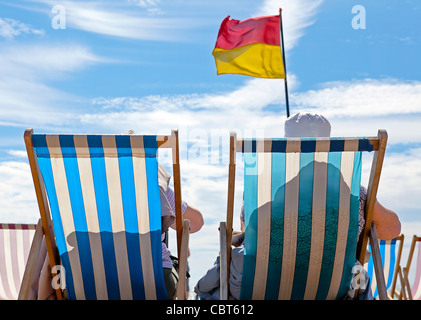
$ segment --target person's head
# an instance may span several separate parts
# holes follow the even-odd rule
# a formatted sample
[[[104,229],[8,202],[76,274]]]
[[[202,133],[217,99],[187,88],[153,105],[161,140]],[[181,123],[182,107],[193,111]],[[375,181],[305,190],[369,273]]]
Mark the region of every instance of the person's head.
[[[299,138],[308,137],[330,137],[331,126],[328,120],[324,116],[316,114],[308,113],[298,113],[287,118],[285,122],[284,129],[284,135],[286,138],[295,137]]]

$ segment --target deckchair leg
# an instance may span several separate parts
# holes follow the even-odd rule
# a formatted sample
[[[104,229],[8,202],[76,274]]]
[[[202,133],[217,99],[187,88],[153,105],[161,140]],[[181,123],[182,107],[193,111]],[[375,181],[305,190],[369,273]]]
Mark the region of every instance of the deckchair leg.
[[[227,244],[226,240],[227,236],[227,231],[226,224],[225,222],[221,222],[219,227],[220,241],[220,300],[228,300],[228,278],[227,269],[228,271],[227,264],[228,264],[227,257]]]
[[[372,245],[373,261],[375,272],[377,284],[379,295],[379,300],[388,300],[388,296],[385,281],[384,272],[382,264],[380,252],[378,244],[378,239],[375,225],[376,224],[372,223],[370,233],[370,242]]]
[[[399,246],[398,251],[396,258],[396,266],[393,277],[390,293],[391,295],[391,299],[394,299],[394,297],[396,294],[399,298],[399,293],[396,289],[396,285],[398,277],[398,274],[400,266],[401,257],[404,240],[404,235],[402,234],[396,238],[399,242]]]
[[[411,287],[410,287],[408,275],[408,271],[406,267],[403,268],[404,285],[404,290],[406,287],[407,295],[409,300],[413,300],[412,291]]]
[[[35,274],[35,270],[37,265],[40,250],[42,243],[43,235],[41,219],[39,219],[34,236],[28,257],[20,289],[18,297],[18,300],[28,300],[29,298],[31,286],[32,282],[35,277],[39,277],[39,273],[38,275]]]
[[[177,300],[186,300],[186,283],[187,263],[189,243],[189,231],[190,227],[189,224],[189,220],[184,220],[182,233],[181,244],[179,259],[179,269],[178,271],[179,275],[179,279],[177,289]]]
[[[399,267],[399,271],[398,272],[399,278],[401,282],[401,289],[399,297],[399,300],[407,300],[406,294],[405,292],[405,288],[406,284],[404,279],[401,267]]]

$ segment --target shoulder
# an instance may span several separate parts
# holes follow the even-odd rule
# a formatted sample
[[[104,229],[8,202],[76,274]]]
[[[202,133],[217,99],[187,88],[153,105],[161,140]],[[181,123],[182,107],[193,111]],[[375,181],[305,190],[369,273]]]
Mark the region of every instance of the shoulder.
[[[167,187],[168,187],[171,176],[166,170],[159,162],[158,164],[158,182],[160,187],[163,188],[166,192]]]

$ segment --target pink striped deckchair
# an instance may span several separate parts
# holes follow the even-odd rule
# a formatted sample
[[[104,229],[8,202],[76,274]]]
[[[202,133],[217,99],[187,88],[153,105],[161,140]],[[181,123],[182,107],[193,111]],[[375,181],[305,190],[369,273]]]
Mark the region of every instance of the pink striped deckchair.
[[[36,225],[34,224],[0,224],[0,300],[17,300],[23,277],[33,238],[35,233]]]
[[[421,300],[421,246],[420,241],[421,243],[421,237],[414,235],[413,238],[410,249],[407,262],[406,267],[403,268],[403,277],[401,271],[400,274],[401,280],[404,284],[401,292],[401,299],[417,300]],[[415,276],[410,284],[408,275],[416,245],[418,243]]]

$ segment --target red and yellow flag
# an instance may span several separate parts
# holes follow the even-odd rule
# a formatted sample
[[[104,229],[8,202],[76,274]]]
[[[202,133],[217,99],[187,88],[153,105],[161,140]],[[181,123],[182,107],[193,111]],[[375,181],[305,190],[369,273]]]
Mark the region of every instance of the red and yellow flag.
[[[280,41],[280,15],[252,18],[241,21],[230,19],[230,16],[226,17],[221,24],[216,43],[213,53],[217,69],[217,74],[240,74],[263,78],[285,78],[285,72],[282,55]]]

